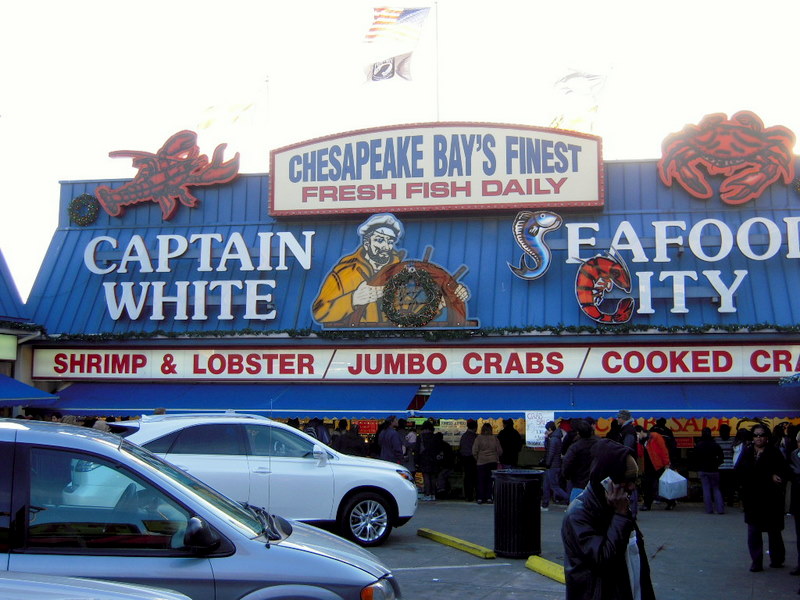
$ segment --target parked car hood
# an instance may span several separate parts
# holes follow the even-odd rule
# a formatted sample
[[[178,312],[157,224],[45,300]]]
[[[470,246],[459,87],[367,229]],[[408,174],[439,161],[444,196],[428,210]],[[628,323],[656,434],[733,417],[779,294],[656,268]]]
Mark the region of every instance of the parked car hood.
[[[291,520],[292,534],[279,542],[273,542],[285,547],[324,556],[341,562],[350,564],[368,573],[376,578],[382,577],[390,573],[375,555],[351,542],[324,530],[301,522]]]
[[[170,600],[190,600],[187,596],[174,592],[146,586],[79,578],[50,576],[41,574],[10,572],[0,572],[0,585],[3,600]]]
[[[406,468],[401,465],[391,462],[379,459],[349,455],[339,453],[338,456],[340,461],[344,464],[354,465],[362,467],[394,470]]]

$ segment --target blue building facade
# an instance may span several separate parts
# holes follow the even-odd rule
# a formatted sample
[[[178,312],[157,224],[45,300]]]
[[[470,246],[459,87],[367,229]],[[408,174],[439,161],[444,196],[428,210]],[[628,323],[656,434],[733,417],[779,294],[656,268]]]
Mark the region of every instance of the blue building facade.
[[[58,226],[26,307],[32,321],[42,325],[50,338],[34,344],[33,378],[60,393],[65,411],[130,414],[161,406],[190,409],[239,407],[277,416],[309,416],[376,416],[398,413],[454,417],[521,417],[526,411],[543,410],[562,416],[607,416],[625,407],[642,416],[795,417],[799,409],[797,391],[777,385],[780,378],[800,370],[800,194],[787,175],[796,171],[798,159],[763,150],[765,166],[748,177],[721,173],[680,151],[659,161],[603,162],[600,156],[579,168],[596,167],[596,193],[587,203],[560,200],[577,174],[577,150],[565,141],[548,174],[543,160],[534,172],[471,179],[452,163],[435,178],[396,167],[392,174],[401,185],[388,192],[392,179],[379,170],[380,184],[348,181],[332,165],[347,165],[347,142],[334,138],[324,151],[291,149],[273,154],[271,175],[239,175],[218,183],[197,183],[172,196],[142,189],[143,167],[134,180],[63,182]],[[394,130],[381,147],[385,169],[389,149],[397,154],[402,137]],[[281,199],[294,193],[296,185],[300,209],[280,207]],[[470,204],[463,191],[503,198]],[[223,157],[215,155],[211,164],[222,178]],[[426,196],[423,204],[402,203],[413,195]],[[693,175],[710,189],[703,199]],[[420,387],[434,392],[420,401]]]

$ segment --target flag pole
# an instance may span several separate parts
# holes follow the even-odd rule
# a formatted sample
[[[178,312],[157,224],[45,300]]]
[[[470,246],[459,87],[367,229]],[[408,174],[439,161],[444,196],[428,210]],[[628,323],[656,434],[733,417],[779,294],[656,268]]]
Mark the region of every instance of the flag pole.
[[[436,24],[435,25],[435,100],[436,122],[440,121],[439,82],[439,24],[438,5],[438,1],[434,2]]]

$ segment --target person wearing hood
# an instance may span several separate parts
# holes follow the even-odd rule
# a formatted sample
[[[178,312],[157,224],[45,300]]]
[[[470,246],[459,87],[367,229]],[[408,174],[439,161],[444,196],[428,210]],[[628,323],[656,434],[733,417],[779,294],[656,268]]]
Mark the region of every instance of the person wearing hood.
[[[603,438],[594,444],[589,483],[583,493],[570,504],[563,520],[561,533],[565,551],[566,600],[589,600],[611,598],[618,600],[656,600],[642,534],[638,528],[631,512],[630,495],[635,488],[638,475],[638,467],[635,459],[624,445]]]

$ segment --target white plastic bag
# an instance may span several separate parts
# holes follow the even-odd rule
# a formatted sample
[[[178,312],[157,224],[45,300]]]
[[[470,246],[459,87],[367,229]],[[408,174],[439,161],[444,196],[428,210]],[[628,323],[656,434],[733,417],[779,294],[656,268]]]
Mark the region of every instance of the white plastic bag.
[[[667,500],[674,500],[688,496],[688,486],[687,479],[682,476],[678,473],[670,468],[666,468],[659,480],[659,496]]]

